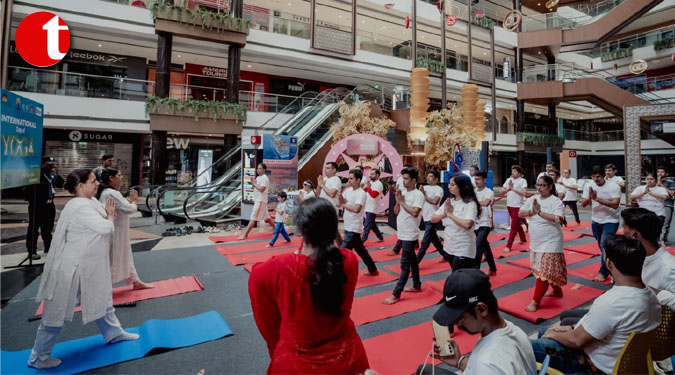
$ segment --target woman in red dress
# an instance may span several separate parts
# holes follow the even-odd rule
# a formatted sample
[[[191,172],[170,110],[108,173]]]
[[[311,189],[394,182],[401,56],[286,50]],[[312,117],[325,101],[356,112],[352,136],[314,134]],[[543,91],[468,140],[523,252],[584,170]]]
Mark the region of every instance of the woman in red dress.
[[[338,228],[338,220],[336,210],[327,200],[311,197],[298,206],[294,213],[295,228],[303,235],[304,246],[299,254],[291,253],[274,257],[253,267],[249,280],[249,291],[253,313],[258,329],[267,343],[271,361],[267,374],[315,374],[322,373],[345,374],[360,374],[365,372],[369,366],[364,348],[350,315],[358,273],[358,261],[354,253],[334,246]]]

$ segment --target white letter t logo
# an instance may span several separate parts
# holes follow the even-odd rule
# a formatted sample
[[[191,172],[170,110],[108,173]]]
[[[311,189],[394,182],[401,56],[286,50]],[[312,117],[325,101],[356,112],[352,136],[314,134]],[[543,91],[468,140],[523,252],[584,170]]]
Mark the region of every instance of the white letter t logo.
[[[47,30],[47,52],[49,57],[54,60],[60,60],[67,54],[59,52],[59,31],[64,30],[68,30],[68,27],[65,25],[59,25],[59,20],[58,16],[54,16],[51,20],[44,24],[43,30]]]

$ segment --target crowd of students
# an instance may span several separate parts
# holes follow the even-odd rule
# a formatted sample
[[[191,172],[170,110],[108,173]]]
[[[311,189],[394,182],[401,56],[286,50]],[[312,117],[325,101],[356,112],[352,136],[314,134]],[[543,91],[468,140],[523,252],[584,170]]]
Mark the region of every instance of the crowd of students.
[[[645,186],[630,194],[640,207],[618,210],[622,182],[611,171],[593,167],[592,182],[584,186],[582,206],[592,205],[592,232],[603,252],[597,282],[611,276],[614,286],[594,302],[589,310],[567,312],[562,316],[578,317],[541,331],[538,340],[529,340],[523,331],[500,315],[497,300],[491,290],[490,275],[498,272],[487,236],[492,228],[494,193],[485,186],[486,174],[475,169],[470,177],[462,174],[452,176],[448,184],[451,197],[444,201],[437,170],[426,174],[427,185],[419,186],[419,171],[407,165],[389,192],[395,195],[394,213],[397,218],[397,243],[393,253],[400,252],[401,273],[393,291],[382,303],[396,304],[404,293],[422,291],[418,265],[432,243],[453,270],[445,283],[441,305],[433,317],[438,324],[451,328],[456,326],[471,334],[481,334],[469,358],[465,357],[453,339],[448,339],[454,353],[440,359],[468,374],[536,374],[536,363],[551,355],[551,366],[565,373],[610,373],[630,333],[651,331],[661,323],[661,305],[675,307],[675,258],[664,249],[662,234],[667,212],[661,208],[675,193],[661,172],[659,179],[648,177]],[[365,180],[362,168],[349,170],[348,188],[342,190],[335,163],[329,163],[317,182],[316,198],[303,199],[296,212],[295,225],[305,244],[300,250],[254,266],[249,283],[254,316],[272,357],[268,373],[364,373],[369,367],[367,357],[349,316],[358,274],[355,255],[359,255],[369,269],[364,276],[378,275],[377,267],[363,245],[372,230],[381,241],[382,236],[374,222],[375,212],[383,193],[378,171],[371,170]],[[536,311],[550,286],[549,296],[563,297],[562,287],[567,281],[562,226],[566,224],[564,209],[569,206],[578,224],[577,182],[566,169],[562,176],[552,163],[536,180],[536,194],[529,196],[522,168],[514,166],[502,189],[511,221],[509,240],[504,251],[509,252],[517,235],[523,244],[528,241],[521,223],[529,227],[530,261],[535,281],[534,297],[525,310]],[[337,248],[339,209],[344,211],[345,237]],[[444,242],[437,237],[435,224],[441,222],[444,228]],[[487,274],[478,269],[484,256],[489,265]],[[616,235],[621,215],[625,235]],[[421,220],[425,231],[417,254]],[[406,287],[409,277],[413,284]]]

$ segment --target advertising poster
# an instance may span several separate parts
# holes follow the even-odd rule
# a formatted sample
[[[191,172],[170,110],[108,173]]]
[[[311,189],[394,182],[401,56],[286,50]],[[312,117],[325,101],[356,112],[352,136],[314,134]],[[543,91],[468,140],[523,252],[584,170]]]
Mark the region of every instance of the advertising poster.
[[[253,204],[253,186],[249,182],[252,177],[256,177],[256,149],[243,149],[243,194],[242,201],[245,203]]]
[[[40,179],[42,151],[43,113],[44,108],[42,104],[0,88],[1,101],[0,114],[1,121],[0,166],[1,170],[0,189],[38,184]]]
[[[270,180],[269,199],[268,203],[276,204],[277,200],[277,194],[282,191],[290,192],[295,191],[297,187],[298,163],[298,152],[297,137],[279,135],[265,134],[263,137],[263,162],[267,167],[267,173]]]
[[[198,159],[198,172],[197,186],[203,186],[211,183],[212,177],[212,170],[210,167],[213,162],[213,150],[207,149],[200,149]]]

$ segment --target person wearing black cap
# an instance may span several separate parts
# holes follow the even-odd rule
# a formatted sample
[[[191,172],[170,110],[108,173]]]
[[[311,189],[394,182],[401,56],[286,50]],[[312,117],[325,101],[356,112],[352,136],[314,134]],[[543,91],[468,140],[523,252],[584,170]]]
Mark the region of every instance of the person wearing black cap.
[[[53,201],[54,199],[55,187],[62,188],[64,183],[63,178],[58,175],[58,169],[55,165],[55,158],[47,156],[42,159],[41,173],[39,185],[34,185],[27,189],[29,223],[26,238],[26,243],[28,254],[34,261],[41,258],[37,251],[37,245],[38,229],[43,240],[44,246],[44,254],[48,253],[51,243],[56,211]],[[33,215],[34,209],[36,210],[36,215]]]
[[[457,344],[451,337],[448,341],[453,349],[453,355],[439,358],[447,364],[462,370],[466,375],[501,374],[537,374],[535,356],[527,336],[520,328],[502,318],[498,310],[497,300],[491,290],[489,276],[477,269],[460,269],[453,272],[445,281],[442,304],[432,318],[441,326],[455,325],[470,334],[480,334],[481,338],[477,341],[469,358],[462,355]],[[438,342],[434,349],[438,353]]]

